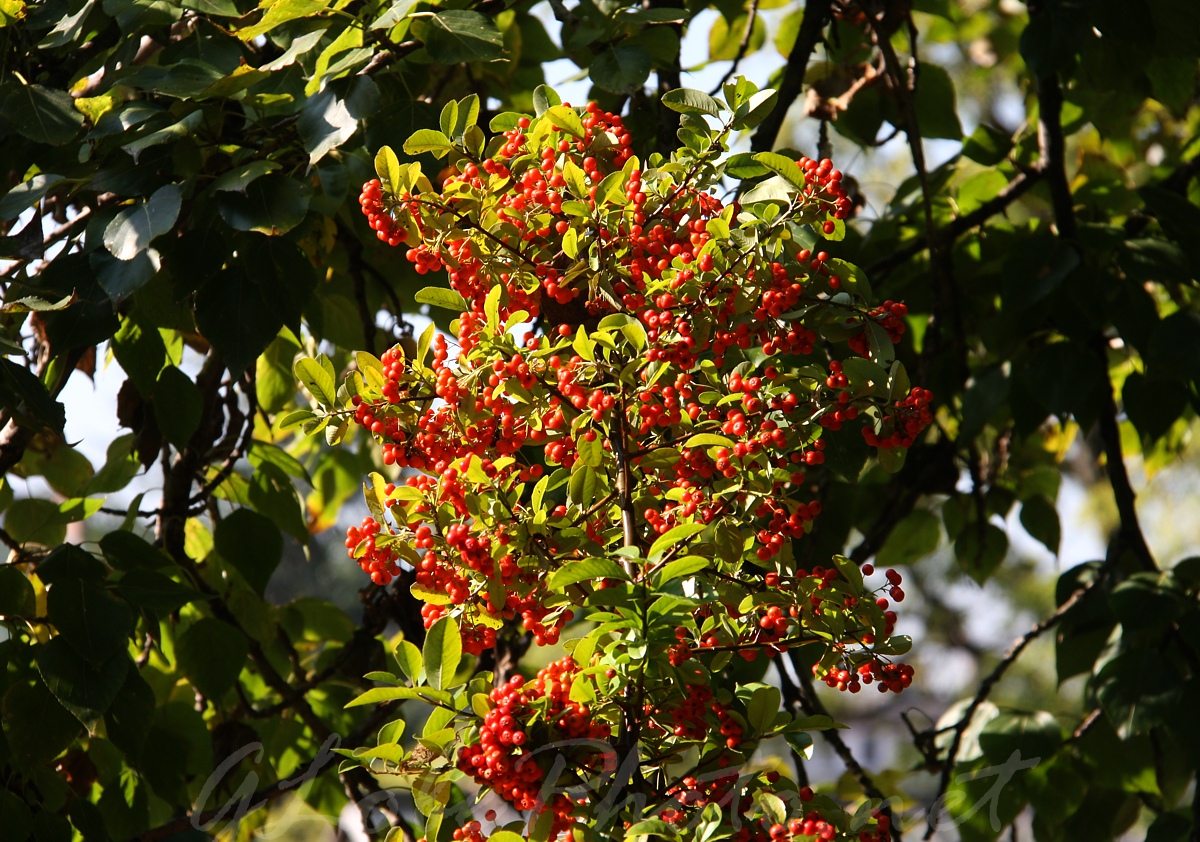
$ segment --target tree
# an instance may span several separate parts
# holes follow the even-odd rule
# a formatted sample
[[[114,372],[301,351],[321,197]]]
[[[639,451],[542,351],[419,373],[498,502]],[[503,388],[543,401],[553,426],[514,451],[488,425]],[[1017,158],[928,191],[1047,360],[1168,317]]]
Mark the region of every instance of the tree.
[[[542,62],[562,56],[588,72],[599,111],[620,115],[639,163],[703,135],[692,94],[680,95],[681,35],[708,34],[709,59],[721,74],[780,51],[776,100],[742,136],[723,188],[748,179],[742,203],[802,158],[785,126],[809,137],[809,158],[838,160],[850,217],[805,248],[860,267],[908,330],[895,355],[932,399],[932,425],[915,439],[900,468],[852,429],[829,436],[815,499],[822,512],[786,562],[809,572],[838,555],[882,567],[902,564],[926,629],[913,651],[921,693],[923,644],[956,639],[960,621],[942,602],[943,579],[965,576],[1014,601],[1024,573],[1008,547],[1012,519],[1056,553],[1063,538],[1055,503],[1064,474],[1081,474],[1109,493],[1115,516],[1106,558],[1070,569],[1033,599],[1040,616],[936,727],[910,718],[919,772],[866,770],[836,729],[818,732],[849,772],[842,791],[816,786],[822,809],[896,795],[947,808],[961,838],[992,838],[1021,814],[1041,838],[1115,837],[1135,824],[1166,840],[1194,833],[1196,633],[1196,563],[1164,556],[1140,525],[1129,467],[1185,459],[1198,405],[1196,83],[1200,22],[1185,0],[953,4],[809,3],[800,11],[755,2],[682,7],[552,3],[550,7],[416,3],[84,3],[0,4],[6,75],[0,85],[5,343],[0,460],[8,564],[0,566],[0,610],[6,630],[1,810],[12,838],[164,839],[198,826],[216,834],[236,811],[295,793],[325,815],[354,800],[370,825],[373,805],[390,809],[404,838],[419,809],[464,792],[418,776],[396,801],[361,762],[396,763],[391,744],[416,745],[395,722],[415,716],[420,700],[344,707],[394,670],[456,662],[450,621],[425,623],[406,579],[362,589],[360,619],[318,598],[273,605],[264,596],[286,548],[320,543],[364,475],[389,470],[385,456],[349,424],[324,427],[353,446],[325,446],[284,424],[347,405],[336,384],[345,371],[371,382],[372,362],[423,359],[410,327],[419,306],[452,296],[426,263],[388,246],[353,205],[379,148],[409,142],[410,155],[384,160],[378,199],[423,165],[430,201],[477,176],[441,171],[432,158],[475,121],[509,132],[501,113],[550,113]],[[96,467],[63,434],[83,409],[58,400],[72,381],[124,375],[117,411],[125,434]],[[827,713],[808,675],[759,660],[736,665],[749,702],[800,718]],[[1030,644],[1054,636],[1056,680],[1084,675],[1083,692],[1035,682],[1032,695],[997,707]],[[563,304],[539,325],[570,325],[583,349],[635,342],[638,328]],[[465,669],[534,673],[538,648],[510,621]],[[430,220],[422,236],[457,237],[444,209],[428,206],[399,217]],[[927,835],[907,802],[892,802],[891,834]],[[905,169],[896,188],[875,196],[865,174],[878,164]],[[1010,769],[1003,788],[977,773],[1002,766],[1015,752],[1038,765]],[[809,768],[803,731],[789,745],[796,777]],[[962,142],[945,162],[927,158],[937,138]],[[930,554],[947,541],[957,562],[951,573]],[[243,835],[271,815],[262,808],[243,817]],[[356,756],[340,770],[328,759],[335,745]],[[459,286],[462,295],[487,309],[488,291]],[[847,386],[880,380],[846,367]],[[420,737],[443,741],[435,714]],[[582,470],[564,491],[588,494]],[[121,374],[97,364],[110,349]]]

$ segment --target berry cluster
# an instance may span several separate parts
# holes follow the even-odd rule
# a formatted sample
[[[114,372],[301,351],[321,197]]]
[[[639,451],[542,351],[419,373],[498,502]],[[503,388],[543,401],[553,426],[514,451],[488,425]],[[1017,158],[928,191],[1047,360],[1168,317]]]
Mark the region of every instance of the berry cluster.
[[[539,795],[547,771],[540,764],[551,760],[527,748],[568,740],[606,741],[611,734],[610,726],[595,719],[587,706],[569,699],[573,681],[592,680],[579,674],[579,667],[569,656],[538,671],[536,679],[527,683],[519,674],[490,692],[492,707],[482,720],[478,744],[466,746],[458,753],[458,768],[495,792],[519,810],[550,810],[555,814],[552,836],[569,827],[574,804],[562,793],[555,794],[549,804],[541,803]],[[574,750],[581,755],[575,760],[582,766],[594,765],[608,758],[593,747],[584,746]]]

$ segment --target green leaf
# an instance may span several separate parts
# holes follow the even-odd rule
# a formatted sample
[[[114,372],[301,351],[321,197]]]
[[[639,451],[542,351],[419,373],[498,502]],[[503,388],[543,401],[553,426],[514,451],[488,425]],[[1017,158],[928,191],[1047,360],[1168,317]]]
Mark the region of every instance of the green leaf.
[[[268,173],[247,184],[244,192],[224,191],[217,195],[217,208],[222,218],[232,228],[239,231],[253,231],[272,236],[281,235],[295,228],[304,218],[308,210],[309,194],[304,185],[300,182],[281,173]]]
[[[24,365],[19,365],[7,359],[0,359],[0,401],[7,410],[27,425],[34,428],[45,428],[61,434],[65,422],[65,411],[62,403],[52,397],[40,379]]]
[[[733,127],[739,130],[745,130],[753,128],[760,124],[776,107],[778,96],[777,91],[769,89],[760,91],[752,95],[749,100],[737,109],[737,118]]]
[[[385,191],[395,193],[404,189],[403,174],[400,163],[395,153],[390,146],[383,146],[378,151],[374,160],[375,171],[380,180]]]
[[[688,577],[711,566],[711,561],[706,558],[694,555],[674,560],[665,565],[658,575],[659,586],[677,579]]]
[[[204,408],[204,400],[199,388],[183,371],[174,366],[167,366],[159,374],[154,390],[154,410],[159,429],[170,443],[182,452],[200,424]]]
[[[178,216],[181,206],[181,193],[178,185],[170,184],[157,189],[147,201],[120,211],[107,226],[104,233],[104,244],[117,260],[130,261],[147,248],[153,239],[170,231]]]
[[[704,92],[694,89],[684,88],[670,91],[659,98],[662,104],[675,111],[682,113],[701,113],[716,117],[720,115],[723,109],[719,102]]]
[[[338,407],[337,388],[334,379],[322,364],[328,359],[323,356],[320,361],[307,357],[303,357],[297,360],[294,365],[294,372],[296,376],[323,408],[334,409]]]
[[[449,138],[441,131],[430,129],[422,129],[417,131],[404,142],[403,151],[409,155],[416,155],[424,153],[434,153],[436,157],[442,157],[453,149],[452,144]]]
[[[441,690],[451,686],[462,656],[462,643],[458,626],[452,617],[444,616],[427,632],[422,652],[426,675],[431,688]]]
[[[279,0],[269,6],[259,23],[236,31],[237,37],[244,41],[250,41],[284,23],[317,14],[329,6],[331,0]]]
[[[1051,553],[1058,554],[1061,538],[1061,529],[1058,513],[1053,503],[1041,494],[1023,500],[1020,512],[1020,522],[1029,534],[1043,544]]]
[[[646,557],[652,561],[656,561],[676,546],[682,546],[689,539],[708,527],[702,523],[686,523],[675,526],[659,536],[651,546]]]
[[[424,38],[426,50],[435,61],[444,64],[456,64],[466,62],[490,61],[504,57],[503,37],[491,18],[475,11],[457,10],[444,10],[432,14],[425,19]]]
[[[283,540],[278,527],[271,521],[256,512],[246,509],[238,509],[218,523],[214,537],[214,547],[224,560],[237,570],[259,596],[263,595],[271,576],[281,559],[283,547]]]
[[[166,358],[166,348],[157,329],[153,327],[145,327],[129,317],[122,320],[120,329],[110,342],[110,346],[118,362],[128,375],[143,398],[148,398],[152,394],[159,372],[162,368]]]
[[[1019,752],[1022,759],[1032,760],[1048,758],[1054,753],[1062,739],[1062,729],[1053,715],[1044,711],[1026,712],[1009,712],[1005,711],[985,724],[979,735],[979,743],[986,759],[992,763],[1001,764],[1007,761],[1014,751]]]
[[[61,582],[84,579],[100,583],[105,579],[107,571],[104,565],[88,552],[73,544],[61,544],[37,565],[35,572],[44,584],[53,586]]]
[[[963,152],[964,156],[984,166],[994,166],[1005,160],[1012,147],[1012,140],[1009,134],[993,127],[981,123],[963,145]]]
[[[101,664],[125,648],[132,629],[133,614],[127,603],[113,596],[98,582],[88,579],[69,579],[57,582],[50,587],[47,602],[48,617],[64,639],[81,655],[94,664]]]
[[[405,639],[398,644],[395,650],[394,655],[401,671],[413,684],[419,684],[423,678],[424,670],[424,662],[420,649],[410,641]]]
[[[953,82],[947,70],[941,66],[921,62],[917,69],[917,83],[913,102],[921,135],[925,138],[943,138],[957,140],[962,137],[962,128],[956,110],[956,96]]]
[[[36,614],[36,604],[35,593],[29,578],[18,568],[10,564],[0,565],[0,614],[6,618],[19,617],[33,618]]]
[[[213,192],[234,191],[245,193],[249,184],[261,177],[279,169],[281,165],[277,162],[268,160],[255,160],[232,168],[214,180],[210,188]]]
[[[172,563],[170,558],[143,539],[131,532],[123,531],[115,531],[106,534],[100,541],[101,550],[109,564],[115,569],[125,571],[160,568]]]
[[[121,595],[131,604],[139,608],[166,613],[174,611],[183,605],[201,598],[201,594],[193,589],[180,583],[157,571],[144,569],[135,569],[125,574],[118,583],[117,588]]]
[[[24,211],[40,202],[53,186],[63,180],[63,176],[51,174],[39,173],[14,187],[0,199],[0,219],[5,221],[16,218]]]
[[[628,93],[643,88],[652,68],[652,59],[645,47],[635,43],[621,43],[601,53],[593,60],[589,72],[591,80],[601,89],[615,93]]]
[[[12,87],[0,110],[10,129],[37,143],[61,146],[74,138],[82,127],[84,118],[73,106],[73,101],[69,95],[61,91],[37,85],[18,84]]]
[[[627,579],[626,574],[623,568],[616,562],[610,559],[602,558],[590,558],[584,560],[569,562],[551,574],[546,586],[553,591],[559,591],[569,585],[583,581],[596,580],[609,578],[618,579]]]
[[[691,436],[686,442],[684,446],[688,448],[707,447],[715,446],[731,448],[735,445],[731,439],[715,434],[704,433]]]
[[[123,684],[105,716],[105,723],[108,739],[129,757],[137,757],[149,731],[156,705],[156,699],[153,691],[136,669],[128,669]]]
[[[63,706],[85,724],[96,721],[108,710],[124,684],[130,660],[126,653],[118,652],[98,665],[89,664],[63,637],[55,637],[37,649],[37,666],[46,685]]]
[[[451,698],[449,693],[441,690],[422,687],[379,687],[366,691],[344,706],[348,708],[370,704],[375,705],[391,701],[399,701],[426,698],[448,704]]]
[[[415,303],[428,305],[460,313],[467,310],[467,304],[464,298],[455,291],[439,287],[424,287],[413,296]]]
[[[190,625],[177,641],[175,651],[179,670],[201,693],[215,701],[232,688],[247,661],[249,653],[249,643],[245,635],[229,623],[213,618],[203,618]]]
[[[1006,555],[1008,547],[1008,538],[1003,530],[991,523],[981,524],[967,524],[955,542],[955,551],[960,567],[975,581],[982,585],[993,574]]]
[[[802,190],[805,186],[805,177],[804,173],[795,161],[785,156],[771,152],[763,152],[753,155],[754,159],[783,178],[792,185]]]
[[[941,534],[938,516],[926,509],[917,509],[899,521],[888,537],[882,549],[878,552],[876,560],[879,566],[888,567],[914,563],[934,552],[939,545]]]
[[[230,370],[236,376],[255,363],[257,358],[276,336],[282,323],[279,302],[269,305],[260,286],[239,267],[222,269],[198,291],[196,298],[195,313],[196,324],[202,334],[222,356]]]
[[[755,688],[747,705],[747,721],[755,734],[764,734],[772,732],[776,713],[780,710],[781,696],[778,688],[771,686],[760,686]]]
[[[21,768],[31,770],[53,759],[71,744],[82,729],[78,720],[60,704],[40,679],[35,678],[32,684],[19,681],[8,688],[3,700],[3,731],[13,758]]]

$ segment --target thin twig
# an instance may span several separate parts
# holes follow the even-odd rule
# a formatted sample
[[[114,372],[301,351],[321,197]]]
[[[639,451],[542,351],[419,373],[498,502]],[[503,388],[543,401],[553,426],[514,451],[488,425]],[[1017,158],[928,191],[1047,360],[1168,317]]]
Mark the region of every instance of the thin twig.
[[[735,74],[741,61],[746,55],[752,36],[757,17],[759,6],[759,0],[751,0],[745,27],[736,53],[730,66],[720,80],[709,93],[714,96],[720,93],[723,87]]]
[[[1059,623],[1069,611],[1073,608],[1105,578],[1100,575],[1083,587],[1077,589],[1053,612],[1012,643],[991,673],[985,677],[954,729],[952,739],[943,763],[938,788],[933,800],[935,804],[942,798],[948,789],[956,758],[964,735],[977,709],[987,698],[992,690],[1029,644]],[[929,840],[937,830],[937,811],[930,811],[924,840]]]
[[[801,94],[809,61],[817,45],[822,40],[822,33],[831,13],[832,0],[808,0],[796,40],[789,55],[779,87],[776,105],[755,131],[751,144],[753,152],[772,151],[790,107]]]

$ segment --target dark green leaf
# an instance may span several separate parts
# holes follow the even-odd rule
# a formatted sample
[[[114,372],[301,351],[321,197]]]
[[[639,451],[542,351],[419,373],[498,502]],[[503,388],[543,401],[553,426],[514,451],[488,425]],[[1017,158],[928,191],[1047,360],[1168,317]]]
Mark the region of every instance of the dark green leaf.
[[[22,85],[12,87],[0,111],[11,128],[33,141],[57,146],[65,144],[76,136],[83,124],[83,116],[74,107],[71,97],[64,92],[37,85]]]
[[[1151,379],[1172,379],[1200,381],[1200,314],[1189,310],[1180,310],[1162,320],[1155,328],[1152,334],[1146,358],[1147,374]]]
[[[201,289],[196,298],[196,323],[202,334],[222,356],[232,372],[239,374],[251,365],[276,336],[282,323],[279,308],[268,304],[260,286],[249,278],[239,267],[220,271]]]
[[[27,209],[38,203],[54,185],[63,180],[63,176],[51,174],[40,173],[13,187],[0,201],[0,220],[14,219]]]
[[[117,586],[120,593],[128,602],[139,608],[162,612],[170,612],[201,597],[200,593],[191,588],[179,583],[157,571],[144,569],[136,569],[127,573],[122,577]]]
[[[280,173],[270,173],[254,180],[246,186],[245,192],[223,192],[217,195],[217,207],[222,218],[233,228],[240,231],[253,231],[272,236],[283,234],[295,227],[303,220],[308,209],[309,195],[305,186],[298,181]]]
[[[609,578],[626,579],[625,571],[613,560],[601,558],[592,558],[565,564],[551,575],[547,586],[552,590],[558,590],[576,582]]]
[[[251,587],[261,596],[281,558],[283,543],[279,530],[271,521],[261,515],[246,509],[239,509],[221,521],[217,526],[214,538],[215,548],[222,558],[239,572]]]
[[[245,635],[233,626],[215,618],[203,618],[189,626],[177,642],[175,651],[179,669],[202,694],[215,700],[232,688],[248,658],[249,644]]]
[[[152,393],[160,371],[165,363],[166,349],[161,336],[156,328],[143,326],[132,318],[127,317],[122,321],[120,329],[109,344],[117,361],[133,381],[138,391],[144,398],[148,398]]]
[[[1040,542],[1051,552],[1057,555],[1061,539],[1061,530],[1058,513],[1053,503],[1044,496],[1036,495],[1023,501],[1020,513],[1021,524],[1029,534]]]
[[[129,757],[136,758],[140,752],[153,721],[156,704],[154,693],[137,669],[129,669],[122,686],[105,716],[105,722],[108,739]]]
[[[958,140],[962,135],[962,128],[956,110],[956,96],[953,82],[947,70],[939,65],[920,63],[917,70],[917,84],[913,103],[922,137],[927,138],[944,138]]]
[[[174,366],[167,366],[159,373],[154,390],[154,412],[159,429],[170,443],[182,452],[192,435],[199,426],[204,411],[204,400],[199,388],[182,370]]]
[[[89,579],[69,579],[50,586],[47,602],[48,617],[63,637],[84,657],[95,664],[100,664],[125,648],[132,628],[132,612],[128,604],[110,594],[101,584]]]
[[[644,47],[636,44],[620,44],[603,52],[594,59],[589,71],[590,78],[599,88],[616,93],[626,93],[636,90],[640,90],[648,78],[652,65],[651,57]]]
[[[424,40],[427,51],[434,60],[443,64],[455,64],[465,62],[488,61],[504,57],[503,37],[490,18],[478,12],[462,10],[444,10],[434,13],[425,19]]]
[[[972,134],[963,144],[963,155],[984,166],[993,166],[1005,160],[1012,147],[1012,141],[1009,134],[985,124],[980,124]]]
[[[130,660],[127,654],[120,651],[97,665],[90,664],[63,637],[57,637],[37,648],[37,666],[46,685],[62,705],[85,724],[99,719],[110,707],[124,683]]]
[[[979,744],[988,760],[996,764],[1004,764],[1014,752],[1018,752],[1022,760],[1045,759],[1052,755],[1062,740],[1062,729],[1052,714],[1044,711],[1031,712],[1003,712],[985,725],[979,736]]]
[[[936,550],[940,541],[941,531],[938,517],[931,511],[924,509],[916,509],[898,523],[877,555],[877,564],[882,567],[896,566],[914,563],[924,558]]]
[[[125,571],[160,568],[171,563],[168,557],[139,536],[127,531],[116,531],[106,534],[100,541],[101,551],[114,569]]]
[[[35,571],[44,584],[53,586],[57,584],[74,580],[85,579],[96,582],[103,581],[107,572],[103,564],[88,552],[73,544],[62,544],[54,549],[48,556],[37,565]]]
[[[28,368],[6,359],[0,359],[0,403],[12,413],[34,427],[41,427],[61,433],[65,420],[65,411],[63,405],[51,396],[41,381]]]
[[[973,579],[980,584],[984,583],[997,569],[1007,553],[1008,545],[1007,536],[1003,530],[991,523],[968,523],[955,541],[955,551],[960,567]]]
[[[82,729],[78,720],[59,704],[47,687],[37,678],[32,683],[18,682],[9,688],[3,699],[3,730],[13,757],[20,767],[30,770],[54,758],[71,744]]]
[[[1108,662],[1094,679],[1097,696],[1106,715],[1123,739],[1135,733],[1144,733],[1161,723],[1164,716],[1170,713],[1180,698],[1182,686],[1177,670],[1169,659],[1162,653],[1151,649],[1139,648],[1129,650]]]
[[[0,567],[0,614],[7,618],[18,617],[32,618],[36,613],[36,603],[34,590],[27,576],[19,569],[8,563]]]

